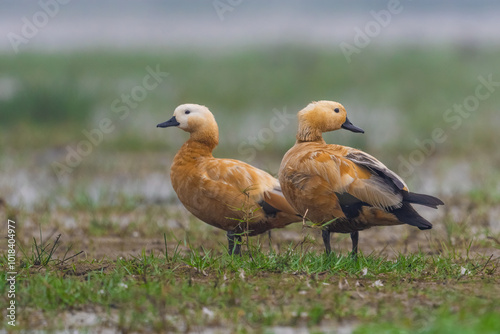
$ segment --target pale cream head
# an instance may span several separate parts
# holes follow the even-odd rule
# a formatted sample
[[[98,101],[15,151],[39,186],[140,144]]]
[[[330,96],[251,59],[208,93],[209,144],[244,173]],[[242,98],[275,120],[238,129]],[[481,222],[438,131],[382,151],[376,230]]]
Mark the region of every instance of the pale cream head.
[[[213,115],[207,107],[196,104],[183,104],[178,106],[175,110],[172,118],[165,122],[158,124],[157,127],[165,128],[168,127],[177,127],[187,132],[191,133],[191,139],[195,141],[201,142],[206,144],[212,148],[218,144],[218,127]]]
[[[173,115],[178,123],[179,123],[178,127],[185,131],[189,132],[193,132],[208,125],[212,125],[215,123],[215,119],[213,115],[208,108],[202,105],[194,104],[183,104],[178,106],[175,110]]]

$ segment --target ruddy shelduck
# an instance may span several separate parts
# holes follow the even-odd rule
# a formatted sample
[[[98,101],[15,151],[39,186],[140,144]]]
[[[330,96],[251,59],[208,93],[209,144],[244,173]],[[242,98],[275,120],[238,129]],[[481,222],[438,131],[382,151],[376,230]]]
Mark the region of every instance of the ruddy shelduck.
[[[275,228],[281,228],[291,223],[302,220],[282,195],[278,180],[266,172],[238,160],[213,158],[212,151],[218,144],[219,137],[218,126],[213,115],[206,106],[194,104],[183,104],[176,108],[172,118],[156,126],[161,128],[176,127],[190,133],[190,137],[175,155],[170,173],[172,185],[182,204],[195,216],[206,223],[226,231],[229,244],[229,254],[240,254],[241,235],[247,233],[251,236],[260,234]]]
[[[432,196],[410,192],[406,184],[400,177],[371,155],[359,150],[349,147],[325,143],[321,133],[341,129],[364,134],[362,129],[353,125],[347,117],[345,108],[339,103],[331,101],[319,101],[311,103],[298,113],[299,126],[295,145],[284,155],[279,172],[279,180],[286,199],[298,213],[314,223],[324,225],[322,236],[327,254],[331,252],[330,239],[330,232],[350,233],[352,241],[352,254],[356,255],[358,248],[359,231],[376,226],[385,226],[407,224],[415,226],[422,230],[431,229],[433,225],[417,213],[411,204],[418,204],[434,208],[444,203],[439,199]]]

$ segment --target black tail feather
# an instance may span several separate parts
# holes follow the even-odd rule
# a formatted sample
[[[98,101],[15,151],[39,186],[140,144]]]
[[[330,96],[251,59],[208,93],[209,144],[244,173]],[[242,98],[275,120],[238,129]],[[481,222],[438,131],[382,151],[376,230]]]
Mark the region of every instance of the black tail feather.
[[[403,206],[391,212],[393,214],[402,222],[417,227],[421,230],[432,229],[432,224],[417,213],[409,203],[403,203]]]
[[[441,200],[436,197],[428,195],[409,192],[403,192],[403,201],[410,203],[418,204],[426,206],[433,208],[437,208],[438,205],[444,205],[444,204]]]

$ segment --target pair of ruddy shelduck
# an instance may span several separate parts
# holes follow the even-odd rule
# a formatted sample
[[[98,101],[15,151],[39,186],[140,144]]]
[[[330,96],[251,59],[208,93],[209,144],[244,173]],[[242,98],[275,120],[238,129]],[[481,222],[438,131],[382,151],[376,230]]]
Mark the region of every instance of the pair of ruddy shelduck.
[[[350,233],[352,241],[352,253],[357,254],[359,231],[375,226],[384,226],[406,224],[415,226],[422,230],[432,228],[432,224],[418,214],[410,204],[418,204],[434,208],[444,203],[436,197],[410,192],[403,180],[374,157],[362,151],[353,148],[327,143],[322,139],[322,133],[342,129],[360,133],[365,132],[351,123],[347,117],[345,108],[339,103],[331,101],[320,101],[311,103],[298,113],[299,126],[295,145],[284,155],[279,172],[279,181],[268,173],[238,160],[213,158],[212,151],[218,144],[218,126],[212,113],[205,106],[194,104],[184,104],[177,107],[172,118],[157,127],[177,127],[190,133],[190,137],[176,154],[171,169],[171,183],[183,205],[195,216],[208,224],[227,231],[229,254],[240,253],[241,236],[245,234],[253,236],[306,219],[323,228],[322,235],[326,252],[331,253],[330,232]]]

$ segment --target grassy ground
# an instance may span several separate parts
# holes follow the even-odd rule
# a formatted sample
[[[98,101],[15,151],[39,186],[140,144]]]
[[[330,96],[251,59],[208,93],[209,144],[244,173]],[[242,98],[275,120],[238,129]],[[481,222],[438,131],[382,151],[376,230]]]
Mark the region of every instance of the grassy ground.
[[[456,129],[443,119],[445,111],[475,93],[479,75],[500,80],[495,71],[499,50],[477,50],[473,48],[392,48],[384,50],[366,49],[349,66],[341,54],[333,51],[278,47],[270,49],[203,55],[185,52],[140,54],[95,52],[63,55],[21,54],[15,58],[0,55],[0,107],[3,113],[0,128],[0,221],[16,220],[18,327],[26,329],[75,329],[92,332],[110,329],[126,332],[253,332],[276,333],[304,328],[312,332],[371,333],[499,333],[500,186],[496,132],[500,94],[495,91]],[[333,256],[324,255],[319,230],[295,225],[250,240],[241,258],[227,255],[225,234],[194,219],[176,200],[167,175],[173,154],[186,138],[178,129],[160,130],[155,125],[170,118],[175,106],[188,101],[211,106],[221,127],[221,145],[215,154],[241,159],[275,173],[285,151],[293,144],[296,124],[294,118],[268,142],[258,142],[255,159],[239,149],[242,144],[255,145],[252,138],[268,126],[276,110],[292,115],[314,99],[335,99],[347,105],[350,119],[366,131],[365,136],[339,133],[325,135],[326,140],[365,149],[397,172],[401,157],[408,159],[439,126],[449,138],[435,147],[408,178],[414,191],[428,192],[445,200],[446,206],[437,210],[420,210],[435,226],[425,233],[408,226],[372,229],[361,233],[359,259],[349,258],[350,241],[347,235],[335,235]],[[103,118],[111,119],[115,128],[66,176],[58,179],[51,164],[64,161],[69,150],[86,138],[82,131],[95,129]],[[170,75],[122,119],[111,105],[142,84],[147,68],[157,66]],[[0,299],[7,301],[7,284],[3,273],[0,279]],[[1,242],[0,265],[7,265],[7,243]]]
[[[361,254],[357,260],[348,255],[349,241],[346,235],[337,235],[334,242],[335,255],[324,256],[319,231],[296,225],[281,231],[273,231],[271,242],[266,235],[249,239],[242,257],[227,255],[225,234],[197,221],[173,205],[142,205],[136,202],[134,210],[122,205],[113,208],[103,207],[87,210],[69,209],[48,214],[50,222],[43,223],[39,212],[31,215],[10,211],[11,218],[24,223],[18,243],[20,266],[17,278],[18,324],[20,328],[76,328],[92,332],[110,328],[133,332],[166,331],[197,332],[209,329],[215,332],[278,332],[282,327],[293,328],[307,327],[314,332],[333,332],[335,328],[349,330],[359,333],[414,332],[431,333],[474,332],[495,333],[500,329],[498,314],[500,310],[498,270],[500,258],[499,234],[492,234],[461,221],[451,222],[447,213],[433,231],[423,232],[406,227],[372,229],[361,234]],[[77,226],[63,227],[71,216],[77,217]],[[2,296],[6,296],[7,282],[2,278],[0,285]],[[37,231],[36,222],[44,232]],[[149,217],[141,223],[142,216]]]
[[[161,155],[132,154],[121,158],[141,162],[133,169],[123,170],[123,160],[111,162],[101,155],[97,159],[104,168],[104,173],[96,177],[96,168],[86,164],[77,178],[63,189],[54,189],[51,199],[30,207],[17,207],[4,203],[0,214],[3,222],[9,217],[17,222],[18,274],[17,278],[18,326],[22,328],[77,329],[90,332],[111,329],[132,332],[168,331],[189,332],[259,332],[278,333],[282,330],[303,328],[320,333],[330,333],[339,330],[358,333],[414,332],[431,333],[474,332],[496,333],[499,329],[500,298],[498,268],[500,264],[500,235],[495,214],[499,204],[480,197],[458,194],[442,197],[447,205],[439,211],[421,210],[436,225],[431,231],[419,231],[409,226],[372,229],[361,233],[360,244],[362,255],[357,259],[349,258],[350,241],[347,235],[336,234],[333,243],[335,254],[325,257],[319,230],[303,227],[300,223],[273,232],[271,242],[267,235],[250,238],[241,258],[227,255],[225,234],[193,218],[169,195],[155,194],[155,188],[141,189],[129,184],[117,189],[112,176],[136,175],[141,183],[150,183],[139,171],[146,175],[167,171]],[[6,299],[7,282],[1,278],[0,293]],[[97,177],[99,185],[92,189],[84,187]],[[5,250],[0,262],[5,267],[7,259]]]

